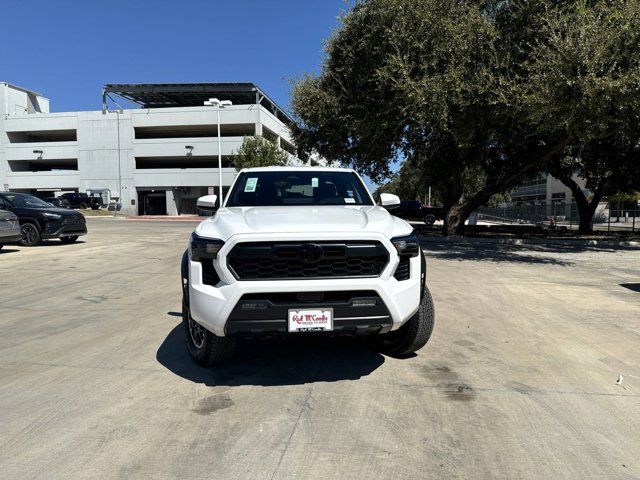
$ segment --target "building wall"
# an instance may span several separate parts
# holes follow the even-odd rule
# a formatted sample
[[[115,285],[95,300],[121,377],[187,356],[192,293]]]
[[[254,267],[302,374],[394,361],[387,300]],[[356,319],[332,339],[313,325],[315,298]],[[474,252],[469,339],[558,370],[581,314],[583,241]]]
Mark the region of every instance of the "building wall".
[[[197,196],[204,194],[213,186],[218,194],[218,148],[216,111],[210,107],[188,107],[109,111],[95,111],[48,113],[49,100],[0,82],[0,189],[28,191],[38,194],[47,190],[106,191],[113,198],[120,198],[125,213],[136,215],[144,191],[156,199],[159,191],[166,196],[166,214],[176,214],[182,206],[194,204]],[[243,132],[269,133],[284,148],[293,149],[293,142],[287,126],[260,105],[234,105],[221,110],[221,152],[226,166],[223,170],[223,187],[229,187],[237,172],[231,165],[233,156],[244,140]],[[136,138],[136,129],[157,132],[166,138]],[[195,132],[193,138],[173,132],[176,127]],[[31,97],[32,108],[21,108]],[[291,155],[292,162],[300,161]],[[157,168],[146,168],[155,163]]]
[[[572,205],[574,201],[572,191],[559,180],[549,174],[541,173],[535,177],[524,182],[511,192],[511,196],[514,203],[520,205],[534,204],[545,205],[546,211],[546,216],[565,216],[568,218],[572,216]],[[583,190],[586,190],[585,180],[574,174],[573,178]]]

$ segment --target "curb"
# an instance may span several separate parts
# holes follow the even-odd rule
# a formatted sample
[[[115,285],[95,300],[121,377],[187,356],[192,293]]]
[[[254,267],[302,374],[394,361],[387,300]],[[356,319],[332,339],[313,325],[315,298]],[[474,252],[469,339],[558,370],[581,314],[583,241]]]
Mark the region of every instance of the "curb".
[[[440,243],[473,245],[490,244],[499,244],[519,246],[530,245],[541,245],[558,246],[577,247],[581,246],[588,247],[617,248],[640,249],[640,242],[636,241],[583,239],[569,239],[509,238],[495,238],[459,237],[420,237],[421,243]]]

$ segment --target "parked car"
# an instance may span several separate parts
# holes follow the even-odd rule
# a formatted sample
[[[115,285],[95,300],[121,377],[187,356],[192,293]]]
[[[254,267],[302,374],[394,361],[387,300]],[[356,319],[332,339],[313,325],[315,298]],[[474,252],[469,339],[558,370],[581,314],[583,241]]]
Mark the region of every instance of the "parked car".
[[[422,220],[422,203],[418,200],[401,200],[400,204],[397,208],[393,210],[393,215],[406,220]]]
[[[96,210],[100,208],[102,204],[102,198],[87,195],[86,193],[71,192],[69,193],[64,193],[57,198],[63,198],[67,200],[71,208],[76,208],[85,209],[90,208]]]
[[[44,239],[59,238],[62,243],[71,243],[76,241],[78,237],[87,233],[85,218],[81,213],[73,210],[56,207],[34,196],[22,193],[0,192],[0,209],[13,212],[19,219],[21,234],[21,244],[27,246],[33,246],[38,244]]]
[[[0,248],[2,248],[5,243],[13,243],[21,241],[21,232],[18,217],[10,211],[2,209],[2,203],[0,203]]]
[[[433,225],[436,220],[444,220],[444,209],[441,207],[437,207],[424,205],[418,200],[402,200],[399,207],[393,211],[393,215],[407,220],[422,221],[427,225]]]
[[[426,261],[412,226],[386,211],[401,203],[397,195],[381,194],[381,206],[377,206],[359,176],[351,169],[304,167],[270,167],[241,170],[222,207],[196,227],[182,261],[182,314],[188,352],[197,363],[207,366],[225,361],[232,353],[236,336],[329,334],[368,335],[380,350],[393,355],[406,355],[422,348],[430,338],[434,322],[433,301],[426,284]],[[198,208],[213,210],[216,206],[216,195],[198,198]]]
[[[444,220],[445,212],[443,207],[439,207],[423,205],[421,210],[422,220],[426,225],[433,225],[436,220]]]
[[[71,208],[70,206],[70,202],[65,198],[61,197],[46,197],[42,199],[56,207],[65,208]]]

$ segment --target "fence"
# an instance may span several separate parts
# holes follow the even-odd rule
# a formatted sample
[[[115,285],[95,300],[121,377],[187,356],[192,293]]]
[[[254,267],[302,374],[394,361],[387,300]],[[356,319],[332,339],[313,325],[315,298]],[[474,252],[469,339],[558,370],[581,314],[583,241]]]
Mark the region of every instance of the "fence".
[[[532,202],[524,204],[510,204],[494,207],[481,207],[476,211],[478,221],[499,224],[532,224],[536,225],[547,224],[553,220],[558,225],[570,228],[577,228],[579,221],[579,215],[577,206],[574,199],[569,205],[562,201],[540,202]],[[604,202],[599,205],[594,216],[594,229],[600,231],[624,231],[633,232],[640,231],[640,211],[639,198],[634,201]]]

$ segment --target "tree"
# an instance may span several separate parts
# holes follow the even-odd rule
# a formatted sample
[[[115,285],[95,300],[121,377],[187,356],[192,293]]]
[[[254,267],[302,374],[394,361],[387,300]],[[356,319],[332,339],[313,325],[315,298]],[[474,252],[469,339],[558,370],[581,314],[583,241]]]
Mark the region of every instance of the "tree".
[[[543,169],[570,145],[605,137],[624,124],[631,112],[638,112],[638,74],[640,26],[637,0],[599,1],[536,1],[362,0],[342,18],[342,26],[330,37],[320,75],[303,77],[293,88],[292,106],[299,123],[293,130],[298,145],[307,150],[315,149],[326,158],[354,166],[376,180],[389,175],[389,163],[403,157],[415,161],[428,184],[437,186],[448,214],[444,225],[447,233],[460,233],[469,214],[495,195],[511,190],[523,177]]]
[[[285,151],[278,148],[276,144],[261,136],[246,136],[242,144],[238,149],[234,158],[235,165],[238,169],[269,166],[282,166],[286,165],[288,161],[288,157]]]
[[[378,187],[374,193],[374,197],[378,197],[382,193],[391,193],[397,195],[403,199],[418,199],[423,197],[428,187],[424,185],[424,177],[419,172],[411,159],[407,159],[402,164],[398,172],[393,175],[388,181]]]
[[[619,194],[631,193],[640,188],[640,129],[634,136],[626,135],[620,132],[608,138],[595,140],[583,145],[575,146],[567,150],[567,155],[551,165],[549,172],[567,186],[572,192],[579,214],[579,233],[590,233],[593,229],[593,218],[598,205],[604,196]],[[592,194],[589,198],[574,178],[574,173],[585,180],[587,188]]]

